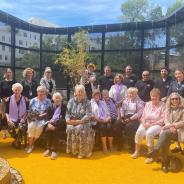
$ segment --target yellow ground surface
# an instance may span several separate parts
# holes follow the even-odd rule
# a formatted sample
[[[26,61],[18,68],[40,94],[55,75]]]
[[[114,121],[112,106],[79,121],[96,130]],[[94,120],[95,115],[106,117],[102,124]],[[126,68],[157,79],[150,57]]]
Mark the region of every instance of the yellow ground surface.
[[[74,183],[81,184],[140,184],[180,184],[184,182],[184,170],[179,173],[175,174],[171,173],[165,174],[160,170],[160,165],[155,163],[148,165],[144,163],[145,158],[141,157],[141,158],[135,160],[131,159],[130,155],[126,152],[118,153],[120,152],[115,152],[109,155],[105,156],[100,152],[95,152],[91,158],[82,160],[70,157],[66,154],[61,153],[58,158],[59,159],[53,161],[49,158],[45,158],[42,154],[44,150],[37,148],[34,150],[32,154],[28,155],[22,150],[16,150],[12,148],[10,144],[12,140],[9,138],[3,141],[0,137],[0,156],[8,160],[11,166],[12,166],[19,170],[23,176],[26,184],[76,184]]]

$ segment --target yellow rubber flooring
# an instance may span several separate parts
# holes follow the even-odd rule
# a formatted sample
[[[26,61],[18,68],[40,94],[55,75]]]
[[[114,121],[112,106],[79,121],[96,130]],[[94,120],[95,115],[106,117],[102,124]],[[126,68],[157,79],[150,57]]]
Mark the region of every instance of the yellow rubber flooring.
[[[89,159],[80,159],[72,158],[66,154],[62,153],[59,156],[57,160],[50,160],[50,158],[43,157],[43,150],[39,148],[35,149],[32,154],[29,155],[24,152],[24,150],[16,150],[11,147],[11,143],[12,139],[8,138],[5,140],[0,139],[0,157],[7,159],[11,166],[14,167],[21,172],[22,175],[26,184],[182,184],[184,181],[184,170],[179,173],[172,173],[164,174],[160,169],[160,164],[154,163],[148,165],[144,163],[145,158],[141,157],[135,160],[130,157],[130,155],[126,151],[121,153],[117,152],[104,156],[100,151],[94,152],[93,156]]]

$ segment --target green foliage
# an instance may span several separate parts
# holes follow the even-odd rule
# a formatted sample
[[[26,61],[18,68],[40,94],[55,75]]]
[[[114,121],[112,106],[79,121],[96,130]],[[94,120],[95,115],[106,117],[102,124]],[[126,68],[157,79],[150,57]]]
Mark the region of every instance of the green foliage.
[[[131,22],[140,21],[144,21],[146,17],[146,14],[148,6],[148,0],[128,0],[121,5],[121,10],[123,15],[122,16],[122,20],[125,22]]]
[[[75,34],[71,44],[69,44],[69,47],[63,49],[63,50],[59,55],[55,63],[62,65],[65,73],[70,79],[71,83],[73,87],[78,83],[79,79],[79,74],[85,70],[86,62],[88,60],[89,56],[87,49],[89,48],[89,37],[87,32],[85,31],[80,31],[76,33]]]
[[[152,6],[150,7],[150,11],[148,17],[149,20],[157,20],[163,17],[163,15],[162,8],[158,5],[154,6]]]
[[[168,16],[175,12],[177,9],[182,7],[183,5],[184,7],[184,0],[176,0],[174,4],[170,7],[168,9],[166,15]]]

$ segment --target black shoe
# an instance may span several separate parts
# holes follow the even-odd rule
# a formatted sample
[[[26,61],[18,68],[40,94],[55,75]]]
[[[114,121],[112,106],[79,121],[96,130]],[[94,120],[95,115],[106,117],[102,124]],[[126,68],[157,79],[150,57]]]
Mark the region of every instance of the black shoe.
[[[182,149],[180,147],[176,147],[170,151],[173,153],[177,153],[182,152]]]
[[[145,154],[146,157],[151,158],[156,158],[158,155],[159,151],[158,150],[154,150],[150,152]]]

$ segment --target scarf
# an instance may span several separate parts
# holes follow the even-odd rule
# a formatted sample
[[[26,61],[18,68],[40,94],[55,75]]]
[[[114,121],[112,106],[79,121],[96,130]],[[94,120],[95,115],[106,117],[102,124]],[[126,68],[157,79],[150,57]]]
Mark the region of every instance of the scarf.
[[[61,112],[61,105],[57,107],[56,105],[54,108],[54,113],[52,117],[52,120],[55,122],[59,120]]]
[[[122,99],[121,93],[123,86],[122,84],[116,84],[114,85],[115,89],[115,99],[113,99],[117,102],[121,101]]]
[[[18,120],[20,120],[22,118],[26,111],[26,104],[25,100],[23,96],[20,97],[20,102],[19,100],[18,106],[15,98],[15,95],[12,95],[10,98],[9,109],[9,113],[10,119],[14,122],[18,122]]]

